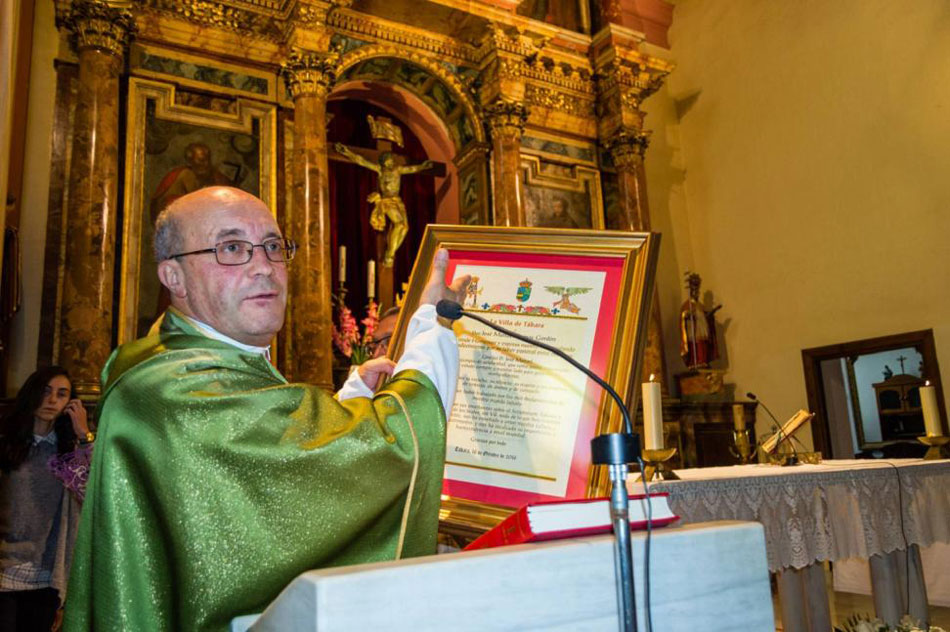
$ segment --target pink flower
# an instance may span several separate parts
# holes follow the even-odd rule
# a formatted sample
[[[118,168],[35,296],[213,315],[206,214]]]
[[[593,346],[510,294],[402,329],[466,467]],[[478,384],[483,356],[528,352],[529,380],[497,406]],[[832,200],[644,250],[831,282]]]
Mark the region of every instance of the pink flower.
[[[374,333],[378,326],[378,304],[370,300],[367,309],[367,315],[358,324],[350,309],[341,303],[339,310],[338,324],[334,324],[332,328],[332,340],[337,349],[354,364],[360,364],[370,358]],[[360,329],[360,323],[363,327],[362,333]]]
[[[367,310],[367,315],[364,319],[360,320],[364,327],[364,333],[362,339],[362,344],[367,345],[373,341],[373,335],[378,325],[378,306],[371,298]]]
[[[360,340],[359,329],[357,323],[350,310],[345,305],[340,309],[339,328],[334,326],[332,332],[333,342],[342,353],[348,358],[352,356],[353,350],[353,345],[359,344]]]

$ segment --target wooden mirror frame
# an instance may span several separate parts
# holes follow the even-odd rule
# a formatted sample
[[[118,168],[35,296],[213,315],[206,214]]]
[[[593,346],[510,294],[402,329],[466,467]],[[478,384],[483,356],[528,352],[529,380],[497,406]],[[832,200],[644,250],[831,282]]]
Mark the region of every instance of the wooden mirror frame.
[[[808,404],[811,411],[817,414],[811,425],[815,450],[821,452],[825,458],[830,458],[832,445],[821,368],[821,363],[826,360],[844,357],[849,357],[909,347],[917,349],[923,358],[926,374],[924,378],[928,380],[935,386],[941,425],[944,434],[948,434],[947,416],[933,333],[933,329],[928,329],[801,350]]]

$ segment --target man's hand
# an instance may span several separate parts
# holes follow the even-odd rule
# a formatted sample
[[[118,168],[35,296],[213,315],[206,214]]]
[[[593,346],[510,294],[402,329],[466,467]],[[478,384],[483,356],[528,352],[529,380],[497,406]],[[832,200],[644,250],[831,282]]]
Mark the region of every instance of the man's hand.
[[[334,148],[338,153],[342,154],[346,154],[346,149],[347,149],[342,143],[338,142],[334,143]]]
[[[440,248],[435,255],[429,279],[423,291],[421,303],[434,305],[444,299],[461,303],[464,299],[467,288],[471,280],[471,275],[465,275],[454,280],[451,285],[446,286],[445,279],[449,255],[447,250]]]
[[[392,375],[395,367],[395,362],[385,357],[381,357],[368,360],[359,366],[357,370],[360,378],[371,390],[375,391],[378,387],[383,377]]]
[[[90,432],[87,419],[87,412],[80,400],[74,398],[69,401],[64,409],[63,413],[69,415],[73,430],[77,437],[84,438]]]

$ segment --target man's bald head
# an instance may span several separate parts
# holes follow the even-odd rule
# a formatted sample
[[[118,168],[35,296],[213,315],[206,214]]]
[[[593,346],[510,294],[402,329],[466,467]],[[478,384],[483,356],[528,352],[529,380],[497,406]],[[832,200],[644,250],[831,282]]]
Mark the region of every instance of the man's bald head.
[[[209,325],[221,333],[247,344],[264,346],[283,324],[286,299],[287,272],[286,263],[270,261],[259,246],[266,240],[282,237],[276,222],[267,206],[257,197],[236,188],[218,186],[204,188],[176,199],[156,219],[155,250],[160,281],[169,289],[172,305],[185,314]],[[232,246],[228,242],[246,242],[254,246],[250,261],[241,265],[224,265],[217,262],[216,248]]]
[[[251,194],[233,187],[215,186],[200,189],[176,199],[163,210],[156,219],[153,245],[153,249],[156,262],[161,262],[183,251],[182,220],[193,213],[199,214],[212,208],[224,206],[250,200],[263,204],[260,200]]]

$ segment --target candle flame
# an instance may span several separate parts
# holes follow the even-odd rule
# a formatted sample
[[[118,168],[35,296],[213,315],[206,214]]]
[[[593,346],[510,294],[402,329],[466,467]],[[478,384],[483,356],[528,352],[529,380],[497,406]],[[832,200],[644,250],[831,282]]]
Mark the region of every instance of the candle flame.
[[[651,373],[649,379],[650,382],[654,382],[655,380],[655,374]]]
[[[925,382],[925,386],[929,386],[931,385],[929,380],[926,380]]]

